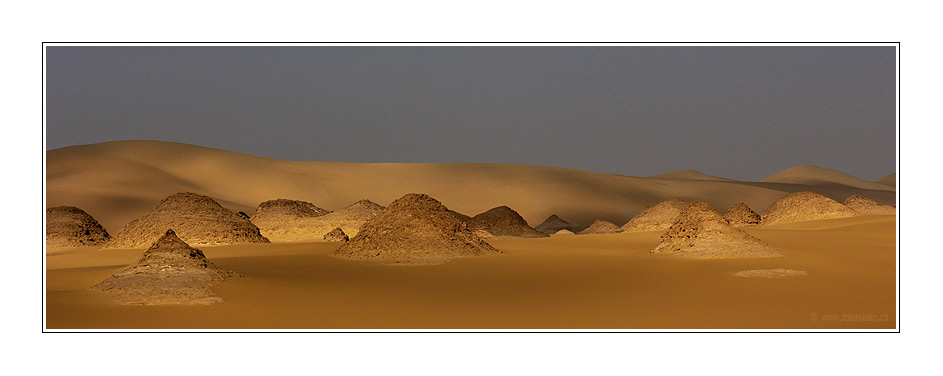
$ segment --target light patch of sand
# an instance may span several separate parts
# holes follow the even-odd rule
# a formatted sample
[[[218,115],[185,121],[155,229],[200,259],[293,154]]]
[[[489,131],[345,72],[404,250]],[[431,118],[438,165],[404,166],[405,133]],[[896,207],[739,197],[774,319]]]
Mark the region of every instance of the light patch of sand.
[[[741,271],[733,275],[738,277],[751,278],[780,278],[793,276],[808,275],[805,271],[790,269],[784,269],[781,268],[777,269],[770,269],[748,270]]]

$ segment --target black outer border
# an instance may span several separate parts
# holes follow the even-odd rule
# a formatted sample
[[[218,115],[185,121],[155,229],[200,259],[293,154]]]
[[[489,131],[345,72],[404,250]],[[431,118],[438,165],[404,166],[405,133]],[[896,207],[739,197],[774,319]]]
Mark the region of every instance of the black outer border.
[[[190,44],[225,45],[229,44],[252,45],[265,45],[269,44],[292,45],[325,44],[329,45],[394,44],[438,45],[445,44],[476,45],[486,44],[505,45],[511,44],[548,45],[575,47],[591,44],[611,45],[640,44],[661,45],[698,44],[694,47],[714,45],[790,44],[833,46],[837,44],[853,45],[858,44],[896,44],[897,80],[896,84],[897,151],[896,192],[898,208],[896,217],[897,229],[897,308],[896,317],[897,331],[809,331],[755,330],[733,331],[729,330],[673,331],[651,331],[639,329],[613,330],[578,330],[570,329],[529,331],[513,330],[440,330],[415,331],[405,330],[373,331],[324,331],[299,329],[295,331],[241,331],[237,330],[203,331],[199,330],[187,331],[126,331],[118,329],[110,330],[87,330],[47,331],[45,324],[45,298],[42,303],[43,321],[42,333],[104,333],[178,334],[195,333],[222,334],[253,334],[260,333],[280,334],[284,333],[363,334],[379,334],[406,333],[429,334],[451,333],[474,334],[510,333],[525,334],[565,334],[618,333],[624,334],[727,333],[735,334],[760,333],[788,334],[795,333],[831,333],[840,334],[853,333],[872,334],[885,333],[900,334],[901,321],[900,316],[901,287],[900,239],[901,229],[900,218],[900,127],[900,65],[901,42],[895,42],[42,42],[42,69],[43,97],[41,102],[42,116],[45,117],[45,52],[46,44],[133,44],[137,45],[160,44],[186,45]],[[43,269],[42,294],[46,294],[45,273]],[[42,121],[43,144],[45,147],[45,120]],[[45,206],[45,175],[43,185],[43,203]],[[42,159],[44,172],[46,163],[44,150]],[[43,254],[41,265],[44,265],[45,253]]]

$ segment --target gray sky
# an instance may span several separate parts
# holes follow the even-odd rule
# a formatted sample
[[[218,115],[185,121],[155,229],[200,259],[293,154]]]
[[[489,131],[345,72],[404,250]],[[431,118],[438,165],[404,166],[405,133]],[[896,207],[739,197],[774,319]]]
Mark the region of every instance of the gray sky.
[[[46,50],[47,149],[116,140],[147,139],[182,142],[286,160],[368,162],[461,162],[512,163],[574,168],[598,172],[643,176],[687,169],[742,180],[756,180],[798,164],[814,164],[873,180],[895,172],[895,47],[601,46],[458,46],[199,47],[119,46],[81,47],[49,46]]]

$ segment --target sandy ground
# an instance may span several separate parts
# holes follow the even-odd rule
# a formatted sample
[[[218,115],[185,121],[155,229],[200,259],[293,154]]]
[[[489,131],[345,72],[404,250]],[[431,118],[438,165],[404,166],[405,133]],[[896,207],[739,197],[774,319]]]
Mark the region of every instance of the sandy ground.
[[[697,260],[648,253],[658,242],[659,233],[581,235],[531,239],[489,239],[490,243],[506,253],[499,255],[460,259],[442,265],[402,266],[347,260],[329,255],[339,243],[287,243],[201,247],[212,262],[246,276],[224,281],[217,292],[224,302],[207,306],[122,306],[87,288],[138,260],[144,250],[101,250],[93,248],[47,252],[46,287],[46,322],[49,329],[161,328],[252,329],[318,329],[322,328],[377,329],[646,329],[650,328],[763,329],[829,329],[894,328],[896,296],[895,216],[863,216],[756,228],[743,229],[784,252],[787,257],[767,259]],[[733,275],[744,270],[783,268],[805,271],[807,275],[778,278],[741,278]]]

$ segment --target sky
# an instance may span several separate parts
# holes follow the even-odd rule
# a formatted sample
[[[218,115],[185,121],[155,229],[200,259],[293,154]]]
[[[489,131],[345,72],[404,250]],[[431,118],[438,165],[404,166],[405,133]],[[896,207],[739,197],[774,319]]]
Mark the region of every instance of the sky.
[[[896,51],[894,46],[651,46],[360,46],[46,46],[46,149],[110,141],[143,139],[181,142],[285,160],[304,161],[468,163],[509,163],[572,168],[596,172],[641,176],[693,169],[712,175],[754,181],[795,165],[811,164],[834,169],[871,181],[896,172]]]

